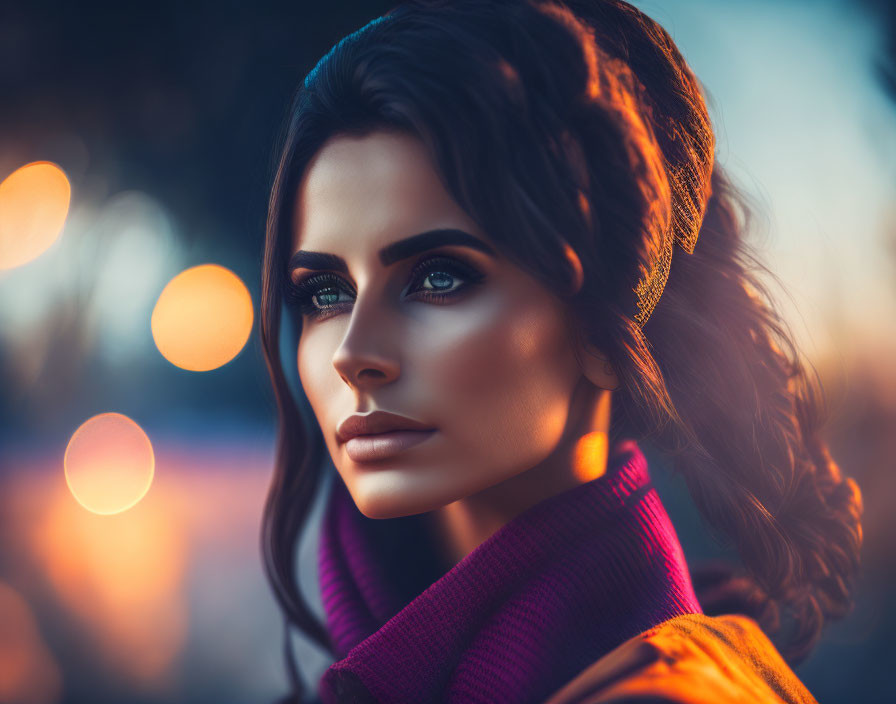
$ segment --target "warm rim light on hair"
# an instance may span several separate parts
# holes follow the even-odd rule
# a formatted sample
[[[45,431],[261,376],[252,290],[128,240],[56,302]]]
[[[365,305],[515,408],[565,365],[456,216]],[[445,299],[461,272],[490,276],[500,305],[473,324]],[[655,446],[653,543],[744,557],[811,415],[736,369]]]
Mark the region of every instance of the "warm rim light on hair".
[[[173,278],[165,287],[159,297],[152,314],[151,323],[153,337],[161,354],[174,365],[190,371],[207,371],[220,367],[233,359],[242,349],[250,336],[253,320],[253,305],[248,289],[239,277],[230,270],[216,264],[204,264],[185,270]]]
[[[89,419],[76,430],[68,443],[64,457],[65,479],[72,494],[80,504],[93,513],[109,515],[122,512],[132,507],[143,498],[152,483],[155,462],[152,445],[147,435],[138,424],[126,416],[118,413],[103,413]]]
[[[0,183],[0,270],[18,267],[36,258],[43,253],[56,241],[62,230],[68,213],[71,195],[70,183],[60,167],[51,162],[40,161],[27,164],[16,170]]]

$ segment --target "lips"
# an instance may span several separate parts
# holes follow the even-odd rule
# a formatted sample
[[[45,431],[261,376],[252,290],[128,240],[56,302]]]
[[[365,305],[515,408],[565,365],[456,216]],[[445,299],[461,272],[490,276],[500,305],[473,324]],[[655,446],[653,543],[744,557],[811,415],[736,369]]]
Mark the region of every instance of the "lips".
[[[387,458],[422,442],[435,434],[435,428],[403,416],[382,411],[376,411],[366,415],[353,415],[343,421],[339,426],[337,432],[338,441],[344,444],[347,453],[354,462],[372,462]]]
[[[365,415],[356,414],[348,417],[339,424],[337,431],[337,439],[340,443],[344,443],[353,438],[359,436],[375,435],[397,431],[430,431],[435,430],[433,427],[403,416],[383,411],[375,411]]]
[[[435,430],[426,431],[414,430],[401,430],[384,433],[369,435],[360,435],[349,439],[344,446],[349,457],[354,461],[359,463],[372,462],[387,459],[423,442],[437,433]]]

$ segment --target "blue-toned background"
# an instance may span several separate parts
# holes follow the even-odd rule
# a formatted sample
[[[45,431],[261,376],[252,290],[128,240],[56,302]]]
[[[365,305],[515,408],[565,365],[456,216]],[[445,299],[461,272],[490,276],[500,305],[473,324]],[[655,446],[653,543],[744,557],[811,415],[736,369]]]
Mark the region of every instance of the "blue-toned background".
[[[391,2],[241,2],[67,3],[49,0],[4,5],[0,13],[0,181],[28,163],[45,160],[60,165],[72,188],[63,234],[43,255],[0,273],[0,702],[51,704],[59,702],[267,702],[286,691],[279,615],[264,579],[258,545],[260,517],[272,463],[273,403],[255,329],[237,358],[210,372],[178,369],[158,352],[149,321],[163,287],[182,270],[207,262],[227,267],[245,283],[257,312],[264,217],[276,139],[290,99],[304,74],[337,39],[391,7]],[[893,72],[894,16],[889,0],[645,0],[635,3],[667,28],[707,89],[718,140],[718,159],[754,199],[758,212],[754,242],[785,288],[774,289],[801,345],[826,384],[831,415],[828,431],[834,456],[863,489],[866,507],[864,569],[853,614],[829,628],[815,654],[796,670],[820,702],[894,702],[892,630],[896,627],[896,511],[896,198],[896,83]],[[104,412],[124,413],[144,429],[156,454],[152,485],[136,506],[115,515],[93,514],[74,498],[63,473],[63,457],[73,432],[87,419]],[[714,553],[686,497],[656,461],[651,469],[692,562]],[[328,663],[323,654],[296,639],[304,673],[313,680]],[[314,600],[313,532],[302,546],[303,582]]]

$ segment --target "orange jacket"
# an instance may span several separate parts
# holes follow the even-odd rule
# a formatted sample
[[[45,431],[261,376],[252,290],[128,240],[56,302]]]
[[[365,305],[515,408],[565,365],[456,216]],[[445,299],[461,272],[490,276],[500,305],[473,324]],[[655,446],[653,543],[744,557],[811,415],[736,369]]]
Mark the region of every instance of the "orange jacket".
[[[549,698],[544,704],[660,704],[754,704],[759,703],[788,704],[818,704],[814,698],[785,662],[774,646],[753,619],[741,615],[707,616],[703,614],[689,614],[672,618],[626,641],[596,661]]]

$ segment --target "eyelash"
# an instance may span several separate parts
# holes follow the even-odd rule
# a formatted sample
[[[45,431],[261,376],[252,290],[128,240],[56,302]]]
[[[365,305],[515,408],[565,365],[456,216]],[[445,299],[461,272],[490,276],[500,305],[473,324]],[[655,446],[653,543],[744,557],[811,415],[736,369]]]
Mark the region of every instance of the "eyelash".
[[[480,283],[485,276],[473,267],[454,258],[443,256],[433,256],[420,261],[414,267],[410,276],[412,284],[415,288],[412,293],[421,294],[418,299],[436,303],[442,303],[459,295],[471,286]],[[321,306],[313,304],[313,297],[331,289],[337,293],[351,293],[341,282],[341,278],[331,273],[323,273],[309,276],[297,282],[289,281],[286,298],[287,305],[297,310],[302,316],[317,320],[329,317],[342,306],[344,302]],[[438,294],[435,289],[415,289],[433,272],[444,273],[464,281],[459,287]]]

